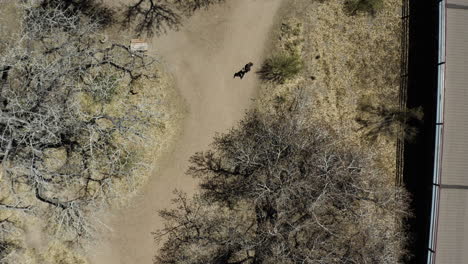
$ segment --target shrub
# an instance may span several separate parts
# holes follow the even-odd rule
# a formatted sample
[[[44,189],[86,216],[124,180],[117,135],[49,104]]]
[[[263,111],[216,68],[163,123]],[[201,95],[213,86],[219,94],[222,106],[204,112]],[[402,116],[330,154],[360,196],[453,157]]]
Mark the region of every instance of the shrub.
[[[355,15],[359,12],[363,12],[367,13],[371,15],[375,15],[383,6],[383,0],[347,0],[345,4],[345,9],[347,13],[351,15]]]
[[[281,84],[297,75],[301,71],[303,64],[298,56],[282,53],[273,56],[267,59],[263,64],[261,68],[257,73],[263,81],[275,82]]]

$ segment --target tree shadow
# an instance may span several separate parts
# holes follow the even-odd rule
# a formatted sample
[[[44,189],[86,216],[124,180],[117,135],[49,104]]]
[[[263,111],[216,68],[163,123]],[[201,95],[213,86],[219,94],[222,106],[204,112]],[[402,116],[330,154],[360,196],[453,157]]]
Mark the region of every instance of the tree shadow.
[[[401,109],[398,107],[391,107],[384,105],[375,106],[367,103],[361,103],[358,108],[362,115],[355,120],[361,125],[360,130],[366,130],[365,134],[371,141],[375,141],[381,135],[386,137],[395,138],[401,136],[410,141],[414,139],[418,132],[418,128],[422,122],[424,113],[422,107],[420,107],[409,109]]]
[[[98,23],[100,26],[105,27],[112,25],[115,21],[115,11],[99,2],[95,0],[46,0],[41,3],[41,7],[46,9],[49,8],[60,8],[65,11],[71,16],[75,15],[78,12],[90,19],[94,22]]]
[[[122,26],[126,28],[135,24],[135,30],[139,36],[145,34],[148,36],[159,35],[168,31],[166,30],[178,30],[182,23],[182,18],[174,7],[166,2],[157,2],[154,0],[139,0],[138,2],[132,5],[128,6],[124,14],[124,18]]]
[[[359,12],[363,12],[367,13],[372,16],[375,16],[379,10],[383,7],[383,0],[347,0],[344,4],[344,10],[346,14],[350,16],[354,16],[358,14]]]
[[[225,0],[138,0],[133,4],[125,7],[124,18],[121,25],[125,28],[133,25],[138,36],[145,35],[150,36],[164,34],[169,30],[179,30],[182,24],[183,17],[190,17],[197,11],[201,9],[207,9],[212,5],[225,2]]]
[[[224,0],[174,0],[174,3],[177,7],[180,10],[185,14],[183,15],[189,16],[193,15],[195,12],[201,9],[207,9],[212,5],[222,3],[226,1]]]

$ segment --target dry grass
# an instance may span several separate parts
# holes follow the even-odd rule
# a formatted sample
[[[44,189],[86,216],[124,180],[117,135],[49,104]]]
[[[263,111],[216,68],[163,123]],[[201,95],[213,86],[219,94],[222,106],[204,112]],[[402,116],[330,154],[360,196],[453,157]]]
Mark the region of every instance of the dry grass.
[[[281,85],[263,83],[257,101],[258,111],[273,113],[300,107],[310,122],[331,128],[340,140],[337,144],[344,146],[356,146],[372,154],[378,168],[388,176],[385,180],[392,189],[395,185],[396,155],[396,138],[380,134],[375,140],[366,136],[369,129],[356,122],[367,114],[362,111],[364,105],[376,107],[381,106],[398,109],[398,101],[400,66],[401,0],[384,0],[382,9],[375,14],[361,13],[351,16],[345,11],[345,0],[312,1],[308,0],[287,0],[283,8],[280,21],[274,34],[274,41],[270,53],[287,52],[300,55],[304,64],[304,69],[298,77]],[[368,212],[360,224],[364,226],[376,226],[385,227],[385,230],[373,229],[370,235],[374,240],[395,232],[403,232],[402,219],[396,219],[390,214],[381,214],[376,207],[362,202],[360,210]],[[403,240],[394,245],[396,254],[400,256],[406,255],[405,246],[407,241]]]
[[[366,13],[360,13],[350,17],[345,10],[345,1],[341,0],[315,1],[301,0],[290,0],[283,10],[281,23],[275,33],[277,40],[271,53],[286,51],[300,54],[304,63],[304,69],[300,77],[279,86],[264,84],[259,101],[260,109],[274,111],[279,107],[293,107],[298,93],[307,98],[309,122],[318,122],[329,126],[339,134],[343,144],[351,144],[373,149],[379,165],[387,171],[390,179],[395,169],[395,139],[382,136],[373,141],[365,137],[366,130],[356,121],[362,114],[359,109],[361,104],[369,102],[373,105],[397,106],[399,85],[400,41],[400,0],[385,0],[384,7],[373,17]]]

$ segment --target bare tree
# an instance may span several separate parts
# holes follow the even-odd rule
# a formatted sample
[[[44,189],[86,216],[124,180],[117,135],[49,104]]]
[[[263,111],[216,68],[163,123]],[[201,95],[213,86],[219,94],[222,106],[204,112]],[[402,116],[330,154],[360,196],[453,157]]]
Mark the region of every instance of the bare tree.
[[[5,219],[0,219],[0,262],[1,264],[8,263],[10,257],[14,250],[18,249],[18,245],[17,245],[7,238],[7,236],[17,228],[14,222],[7,218],[3,218]]]
[[[0,197],[0,264],[15,263],[14,259],[17,252],[21,248],[18,242],[18,236],[21,236],[22,231],[21,226],[16,216],[24,216],[24,213],[31,213],[31,208],[28,206],[23,206],[19,203],[13,203],[6,201],[6,197],[3,197],[4,193]]]
[[[255,246],[248,241],[253,231],[254,217],[242,217],[236,211],[228,210],[210,205],[198,197],[191,201],[182,192],[176,192],[177,198],[173,201],[177,205],[177,209],[169,209],[161,211],[160,214],[167,224],[164,229],[154,233],[156,240],[162,240],[166,235],[169,239],[165,242],[160,254],[155,258],[155,263],[216,263],[224,263],[243,248]],[[242,220],[247,221],[247,223],[241,223]]]
[[[118,89],[129,90],[138,79],[156,77],[147,69],[155,61],[140,53],[131,51],[128,46],[117,43],[100,43],[99,33],[100,25],[95,20],[83,18],[79,12],[71,11],[60,4],[53,6],[50,2],[46,5],[36,4],[24,4],[22,31],[13,47],[4,52],[0,58],[0,67],[8,70],[8,76],[2,82],[0,113],[0,156],[3,172],[2,184],[9,184],[9,195],[23,206],[37,208],[38,213],[47,214],[51,232],[67,230],[74,239],[86,238],[93,234],[92,215],[110,200],[120,194],[118,187],[125,183],[139,165],[137,156],[127,142],[144,138],[145,128],[157,122],[157,114],[148,107],[149,102],[143,101],[130,105],[124,103],[129,92],[119,94],[120,98],[115,98]],[[118,110],[113,112],[106,110],[106,105],[111,99]]]
[[[406,196],[404,190],[387,183],[383,174],[374,166],[371,155],[349,148],[343,148],[336,143],[336,138],[325,129],[308,125],[298,115],[277,117],[262,116],[255,112],[249,114],[238,127],[215,139],[212,151],[194,154],[188,174],[200,179],[202,191],[191,203],[181,194],[175,202],[177,209],[161,211],[161,215],[166,221],[166,227],[157,233],[156,240],[166,235],[167,239],[154,263],[397,263],[403,251],[405,238],[402,234],[402,220],[407,215]]]

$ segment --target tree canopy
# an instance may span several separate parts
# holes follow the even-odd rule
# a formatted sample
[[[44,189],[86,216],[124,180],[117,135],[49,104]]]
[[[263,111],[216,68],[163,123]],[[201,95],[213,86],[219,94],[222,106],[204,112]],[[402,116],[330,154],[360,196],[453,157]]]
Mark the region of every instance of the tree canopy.
[[[157,239],[166,239],[154,263],[390,263],[399,263],[399,259],[404,250],[405,237],[402,233],[402,220],[407,214],[404,191],[385,181],[385,177],[374,164],[370,155],[350,147],[341,146],[336,137],[325,129],[305,123],[297,116],[267,117],[251,111],[238,127],[215,139],[211,150],[195,154],[191,159],[191,166],[187,173],[200,180],[201,193],[192,200],[180,193],[175,201],[176,208],[162,211],[161,215],[166,221],[165,228],[155,233]]]
[[[154,63],[154,59],[130,50],[128,46],[115,42],[103,42],[99,30],[101,26],[98,22],[78,12],[60,4],[54,5],[50,1],[48,5],[26,4],[22,5],[21,32],[10,40],[10,48],[1,51],[0,62],[0,134],[0,160],[2,167],[0,190],[0,207],[12,210],[19,210],[38,215],[47,215],[46,222],[50,224],[50,231],[61,228],[75,240],[90,237],[94,231],[94,226],[89,220],[93,212],[105,205],[108,200],[120,194],[115,186],[123,181],[128,181],[138,161],[134,152],[126,142],[143,138],[145,128],[157,122],[156,112],[148,105],[156,103],[143,101],[130,105],[124,103],[130,98],[129,91],[134,83],[143,78],[152,78],[156,75],[147,69]],[[13,224],[0,216],[0,235],[5,224]],[[108,106],[112,99],[113,107]]]

